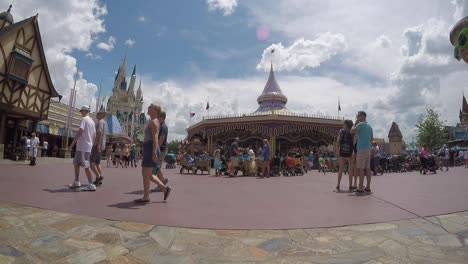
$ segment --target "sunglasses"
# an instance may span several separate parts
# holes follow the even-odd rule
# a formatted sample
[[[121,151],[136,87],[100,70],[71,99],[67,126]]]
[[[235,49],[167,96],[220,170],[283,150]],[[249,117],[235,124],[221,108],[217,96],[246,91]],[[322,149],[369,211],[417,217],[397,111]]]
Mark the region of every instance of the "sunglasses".
[[[459,49],[464,48],[468,46],[468,28],[465,28],[459,33],[455,47]]]

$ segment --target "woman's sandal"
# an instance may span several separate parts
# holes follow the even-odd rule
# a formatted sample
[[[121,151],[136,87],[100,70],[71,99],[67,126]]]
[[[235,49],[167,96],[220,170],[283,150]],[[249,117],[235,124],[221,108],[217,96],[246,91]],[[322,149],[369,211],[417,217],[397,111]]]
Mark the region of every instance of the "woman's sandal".
[[[145,200],[145,199],[140,198],[133,201],[136,203],[138,203],[145,204],[150,203],[150,200],[149,199]]]
[[[170,186],[167,186],[165,191],[164,194],[164,201],[166,201],[169,196],[172,189]]]
[[[341,189],[340,188],[340,186],[336,186],[336,190],[338,193]]]

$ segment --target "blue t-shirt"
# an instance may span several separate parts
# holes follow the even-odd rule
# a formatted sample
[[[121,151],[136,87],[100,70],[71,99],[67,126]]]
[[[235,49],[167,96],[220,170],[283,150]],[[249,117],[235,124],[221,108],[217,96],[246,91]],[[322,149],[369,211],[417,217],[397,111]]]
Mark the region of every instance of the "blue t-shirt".
[[[159,136],[164,136],[164,139],[160,147],[160,151],[163,152],[167,149],[167,144],[168,128],[165,122],[160,125]]]
[[[357,148],[356,146],[357,151],[362,150],[371,150],[372,146],[371,147],[371,142],[373,135],[373,131],[371,126],[366,122],[361,122],[356,126],[357,134]]]
[[[270,146],[266,144],[263,147],[263,159],[265,160],[269,160],[270,158]]]

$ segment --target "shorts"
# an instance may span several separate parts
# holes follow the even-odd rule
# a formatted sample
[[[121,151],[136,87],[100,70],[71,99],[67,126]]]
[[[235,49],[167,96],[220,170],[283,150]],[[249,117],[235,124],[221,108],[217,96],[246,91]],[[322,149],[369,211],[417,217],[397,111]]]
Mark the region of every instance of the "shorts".
[[[92,149],[90,158],[90,162],[96,164],[96,165],[100,165],[101,161],[101,156],[102,152],[98,152],[97,150],[97,146],[93,146]]]
[[[149,141],[144,143],[143,144],[143,154],[141,166],[144,167],[148,167],[155,168],[155,167],[159,168],[159,163],[155,163],[153,160],[153,141]],[[157,152],[158,159],[160,156],[160,151],[158,147]]]
[[[89,152],[80,151],[76,151],[75,154],[73,161],[74,166],[75,165],[78,165],[84,168],[89,168],[90,166],[90,157],[91,153]]]
[[[129,160],[129,156],[123,156],[123,161],[128,162]]]
[[[116,159],[120,159],[120,155],[117,155],[117,154],[113,157]]]
[[[356,156],[356,167],[359,169],[369,169],[370,171],[370,160],[371,150],[358,150]]]
[[[236,156],[232,156],[230,159],[231,164],[231,168],[239,167],[238,166],[239,162],[238,161],[238,157]]]

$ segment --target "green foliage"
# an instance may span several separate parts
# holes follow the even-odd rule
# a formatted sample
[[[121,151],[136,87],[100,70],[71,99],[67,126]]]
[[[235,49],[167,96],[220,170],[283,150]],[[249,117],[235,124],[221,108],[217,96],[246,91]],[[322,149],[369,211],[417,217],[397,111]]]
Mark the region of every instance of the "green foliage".
[[[440,113],[433,109],[428,109],[425,118],[421,117],[416,125],[417,129],[418,129],[417,140],[419,146],[426,145],[427,149],[432,152],[443,146],[442,145],[447,143],[448,137],[447,132],[445,128],[445,122],[441,120]]]
[[[168,142],[168,150],[173,152],[177,154],[178,152],[178,147],[180,142],[175,140],[171,140],[173,141]]]

